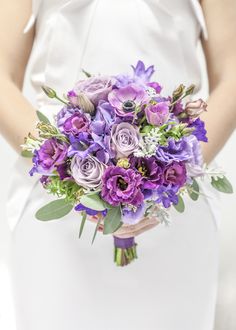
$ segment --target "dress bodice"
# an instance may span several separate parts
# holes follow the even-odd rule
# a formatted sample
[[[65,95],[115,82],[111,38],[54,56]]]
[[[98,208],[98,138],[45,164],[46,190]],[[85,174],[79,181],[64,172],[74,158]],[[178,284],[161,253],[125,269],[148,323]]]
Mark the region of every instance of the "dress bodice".
[[[43,107],[48,101],[41,91],[40,86],[45,84],[54,88],[61,94],[72,88],[76,80],[82,77],[81,68],[93,73],[114,74],[129,71],[129,65],[135,63],[140,59],[148,65],[154,64],[156,68],[156,74],[155,79],[165,86],[166,94],[180,83],[190,84],[194,83],[199,91],[201,84],[201,74],[197,50],[200,33],[206,36],[206,32],[203,14],[198,0],[63,0],[33,0],[33,13],[25,29],[25,34],[30,29],[36,18],[36,36],[29,63],[29,73],[36,98],[37,107]]]

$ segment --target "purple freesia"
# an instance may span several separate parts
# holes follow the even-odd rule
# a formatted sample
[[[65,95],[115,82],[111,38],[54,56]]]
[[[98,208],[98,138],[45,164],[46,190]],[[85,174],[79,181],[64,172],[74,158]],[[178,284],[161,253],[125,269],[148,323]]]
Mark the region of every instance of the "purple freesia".
[[[76,137],[75,138],[72,134],[69,138],[70,142],[70,146],[68,150],[68,157],[72,157],[76,154],[83,158],[88,157],[86,156],[91,155],[95,157],[101,162],[105,164],[107,164],[110,158],[109,154],[101,143],[95,142],[91,135],[88,133],[83,132],[85,133],[81,133]]]
[[[207,135],[206,137],[207,132],[205,128],[205,123],[199,118],[196,119],[196,120],[191,123],[191,124],[187,126],[191,128],[195,128],[196,129],[192,132],[193,136],[194,134],[198,140],[199,141],[208,142],[208,140]]]
[[[178,186],[174,186],[171,185],[167,186],[161,186],[155,191],[155,195],[157,195],[156,203],[162,203],[162,204],[165,208],[169,208],[172,204],[177,205],[178,203],[178,195],[177,195],[179,188]]]
[[[119,89],[114,89],[109,93],[108,98],[109,102],[115,109],[115,111],[118,116],[125,117],[129,117],[133,118],[135,111],[136,108],[143,105],[147,102],[149,98],[146,92],[140,87],[137,85],[133,84]]]
[[[54,170],[55,170],[57,166],[65,162],[65,161],[67,157],[68,145],[65,143],[60,141],[55,138],[51,138],[44,141],[39,150],[35,151],[33,159],[33,163],[34,165],[30,173],[32,175],[37,172],[38,173],[47,174],[45,173],[50,173]]]
[[[143,180],[143,184],[142,188],[145,189],[155,189],[162,184],[163,184],[163,166],[155,157],[145,158],[141,158],[133,157],[130,159],[130,163],[131,167],[137,169],[140,174],[142,174]]]
[[[115,113],[114,109],[109,103],[104,101],[100,101],[97,108],[95,117],[93,119],[90,126],[92,132],[97,135],[100,136],[109,133],[111,125],[114,123],[115,119]]]
[[[154,74],[155,70],[154,71],[154,66],[152,65],[146,68],[143,62],[139,60],[136,65],[137,66],[132,66],[134,76],[134,80],[135,82],[139,82],[145,84],[147,84],[150,80],[152,75]]]
[[[119,206],[120,204],[124,204],[131,205],[137,207],[141,205],[143,201],[143,195],[141,191],[142,179],[141,175],[132,169],[126,169],[119,167],[111,166],[106,169],[104,174],[102,178],[102,188],[101,197],[108,203],[113,206]]]

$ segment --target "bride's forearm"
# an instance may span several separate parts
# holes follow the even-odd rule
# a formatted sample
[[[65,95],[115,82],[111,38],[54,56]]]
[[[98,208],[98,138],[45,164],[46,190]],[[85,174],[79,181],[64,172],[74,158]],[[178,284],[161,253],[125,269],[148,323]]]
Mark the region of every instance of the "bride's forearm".
[[[206,163],[211,162],[224,145],[234,130],[236,125],[236,104],[235,97],[236,85],[236,81],[229,81],[225,80],[218,84],[210,94],[208,102],[208,111],[202,115],[202,119],[206,122],[206,128],[208,132],[208,138],[209,142],[202,145],[204,159]]]
[[[20,151],[20,145],[24,142],[24,138],[28,133],[29,131],[34,132],[34,125],[36,121],[36,114],[34,109],[30,103],[25,98],[20,90],[14,82],[10,78],[1,76],[0,81],[0,91],[1,89],[0,98],[0,132],[14,149],[18,152]]]

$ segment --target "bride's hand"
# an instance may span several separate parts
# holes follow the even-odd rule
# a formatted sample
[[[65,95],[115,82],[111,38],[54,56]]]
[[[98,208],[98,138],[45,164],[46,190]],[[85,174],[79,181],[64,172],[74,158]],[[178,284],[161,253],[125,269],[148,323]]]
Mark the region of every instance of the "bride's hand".
[[[125,224],[114,233],[115,236],[120,238],[124,238],[135,237],[141,234],[146,231],[150,230],[156,226],[160,223],[159,219],[157,217],[153,217],[149,216],[151,217],[145,217],[137,224],[133,225],[129,225]],[[97,223],[98,219],[98,216],[92,216],[94,217],[89,217],[89,220],[93,222]],[[101,223],[98,230],[103,232],[103,224]]]

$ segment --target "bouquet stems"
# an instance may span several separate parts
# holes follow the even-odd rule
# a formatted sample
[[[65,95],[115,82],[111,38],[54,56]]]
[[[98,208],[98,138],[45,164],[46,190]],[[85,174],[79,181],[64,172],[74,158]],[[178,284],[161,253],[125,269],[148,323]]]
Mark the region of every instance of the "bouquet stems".
[[[137,258],[136,245],[134,237],[126,238],[119,238],[115,236],[114,237],[114,262],[115,262],[117,266],[125,266],[129,264],[134,260]]]

